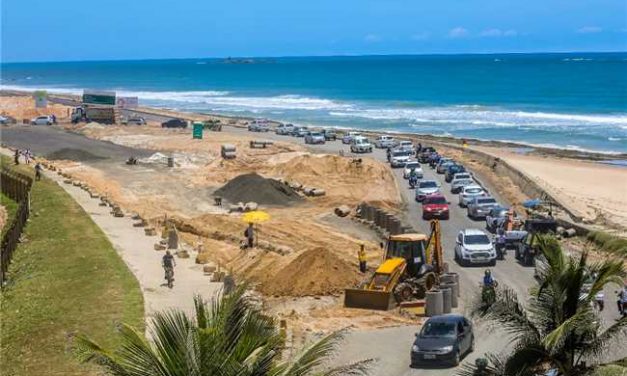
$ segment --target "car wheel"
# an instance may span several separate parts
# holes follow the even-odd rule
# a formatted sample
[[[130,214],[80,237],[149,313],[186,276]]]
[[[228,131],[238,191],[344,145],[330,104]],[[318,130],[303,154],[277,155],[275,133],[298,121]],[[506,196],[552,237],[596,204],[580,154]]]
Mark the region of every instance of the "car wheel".
[[[459,365],[461,357],[460,354],[459,350],[457,351],[456,351],[455,355],[452,361],[452,365],[455,367]]]
[[[471,336],[471,340],[470,349],[469,347],[468,353],[470,353],[474,352],[475,348],[475,340],[474,335],[472,338]]]
[[[489,264],[489,266],[493,267],[496,266],[497,261],[496,260],[495,258],[494,260],[492,260]]]

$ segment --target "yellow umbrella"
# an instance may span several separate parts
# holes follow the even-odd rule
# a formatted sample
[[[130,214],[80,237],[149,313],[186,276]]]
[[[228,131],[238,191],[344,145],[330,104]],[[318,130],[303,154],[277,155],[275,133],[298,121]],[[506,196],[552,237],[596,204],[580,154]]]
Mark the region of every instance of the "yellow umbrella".
[[[267,213],[263,211],[249,211],[251,212],[244,213],[242,217],[242,220],[247,223],[249,223],[256,224],[264,222],[270,219],[270,215]]]

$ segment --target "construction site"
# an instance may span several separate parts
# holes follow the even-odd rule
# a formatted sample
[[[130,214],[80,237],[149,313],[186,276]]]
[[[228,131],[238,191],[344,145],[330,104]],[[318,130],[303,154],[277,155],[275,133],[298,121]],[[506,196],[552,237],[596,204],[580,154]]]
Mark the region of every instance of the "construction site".
[[[41,163],[65,185],[80,187],[117,217],[130,217],[154,243],[154,248],[142,250],[159,258],[169,248],[181,258],[190,258],[198,266],[190,272],[205,275],[207,282],[247,283],[265,310],[287,327],[293,346],[302,345],[308,337],[351,327],[366,336],[376,330],[389,330],[385,342],[395,342],[394,328],[411,328],[409,335],[429,315],[451,312],[464,313],[478,290],[474,287],[482,276],[482,268],[460,268],[455,252],[457,233],[464,228],[483,227],[465,216],[465,210],[451,205],[451,218],[446,220],[423,220],[418,213],[420,207],[399,171],[388,167],[383,149],[365,157],[347,152],[339,141],[314,147],[283,137],[246,131],[249,120],[190,115],[190,120],[229,123],[224,129],[206,128],[198,138],[195,130],[162,127],[161,120],[183,114],[157,110],[141,109],[148,120],[141,126],[61,121],[58,126],[26,129],[7,128],[5,135],[16,148],[32,148]],[[437,144],[439,151],[466,164],[493,196],[524,215],[523,203],[533,196],[517,184],[516,176],[494,174],[496,164],[483,162],[468,151],[454,145]],[[494,268],[514,291],[524,295],[533,280],[533,270],[511,256]],[[499,340],[489,340],[480,345],[485,351],[503,346]],[[556,206],[549,209],[557,218],[570,216],[570,211]],[[72,113],[67,106],[57,105],[60,113]],[[570,226],[571,236],[578,234],[579,228]],[[255,236],[247,234],[250,225]]]

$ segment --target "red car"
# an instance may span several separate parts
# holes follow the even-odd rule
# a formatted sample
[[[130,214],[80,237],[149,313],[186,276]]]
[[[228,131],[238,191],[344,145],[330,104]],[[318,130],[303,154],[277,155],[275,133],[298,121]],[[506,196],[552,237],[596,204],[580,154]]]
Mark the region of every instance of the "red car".
[[[423,212],[422,215],[423,219],[439,218],[442,219],[449,219],[449,203],[447,199],[443,195],[437,194],[426,196],[422,203],[422,208]]]

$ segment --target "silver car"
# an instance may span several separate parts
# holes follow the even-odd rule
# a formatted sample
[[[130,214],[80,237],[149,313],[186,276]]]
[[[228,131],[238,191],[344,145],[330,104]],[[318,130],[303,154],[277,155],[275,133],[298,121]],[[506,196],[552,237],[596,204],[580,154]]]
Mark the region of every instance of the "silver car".
[[[278,135],[289,135],[292,131],[294,127],[292,124],[280,124],[276,127],[275,132]]]
[[[313,132],[308,132],[308,134],[306,135],[304,140],[306,144],[324,144],[326,140],[324,134],[321,132],[311,131]]]
[[[412,152],[401,150],[396,149],[391,152],[390,161],[391,167],[395,168],[404,167],[406,163],[410,161],[412,156],[411,153]]]
[[[426,196],[438,193],[440,189],[440,185],[437,181],[433,180],[421,180],[415,190],[415,200],[420,202],[424,200]]]
[[[474,184],[475,183],[473,179],[469,178],[464,178],[460,179],[454,179],[451,183],[451,192],[455,194],[459,193],[462,189],[463,187]]]
[[[483,188],[478,185],[469,185],[462,188],[459,194],[459,207],[466,207],[474,198],[474,197],[487,195]]]
[[[468,204],[467,211],[467,215],[472,219],[484,219],[489,213],[492,208],[499,205],[495,198],[488,196],[477,196]]]

